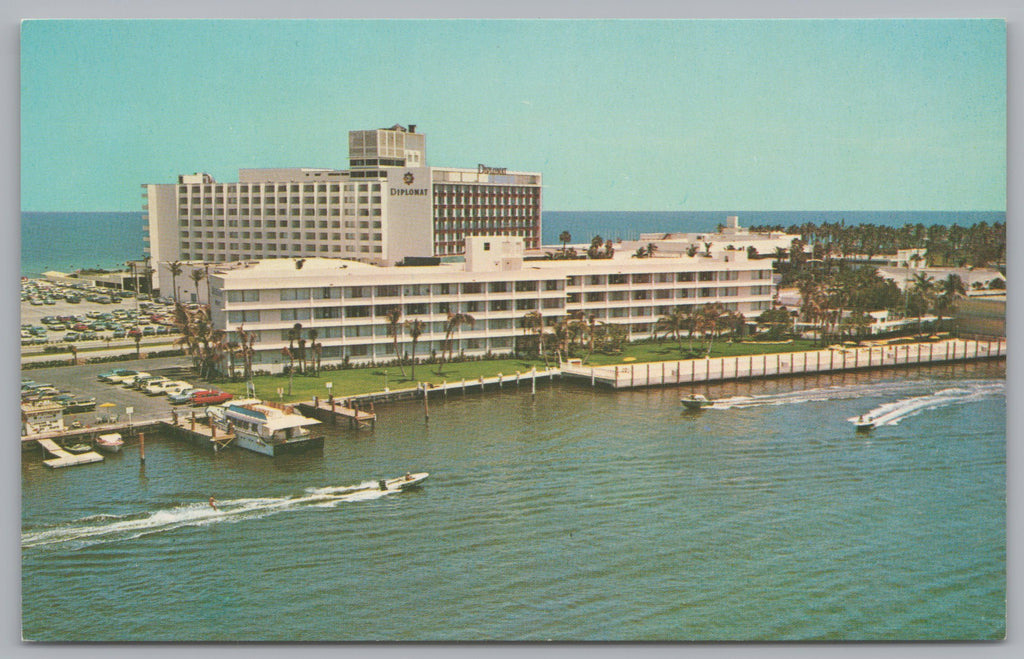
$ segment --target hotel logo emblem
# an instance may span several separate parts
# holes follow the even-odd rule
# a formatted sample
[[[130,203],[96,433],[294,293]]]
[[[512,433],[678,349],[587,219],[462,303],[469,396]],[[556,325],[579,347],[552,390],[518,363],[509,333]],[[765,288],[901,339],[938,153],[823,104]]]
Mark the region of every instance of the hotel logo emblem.
[[[414,181],[414,175],[410,172],[406,172],[404,175],[403,180],[406,185],[411,185]]]

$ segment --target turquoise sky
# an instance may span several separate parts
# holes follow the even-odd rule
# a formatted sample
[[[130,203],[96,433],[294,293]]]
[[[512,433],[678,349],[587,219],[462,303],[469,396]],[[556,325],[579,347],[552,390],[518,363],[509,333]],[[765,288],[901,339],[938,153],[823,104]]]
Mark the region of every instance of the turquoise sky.
[[[474,168],[478,163],[544,173],[546,210],[1005,210],[1006,169],[1006,29],[1001,20],[756,21],[40,21],[23,23],[21,81],[22,161],[21,208],[28,211],[141,209],[141,183],[173,182],[180,173],[207,171],[220,181],[236,181],[238,168],[301,166],[346,168],[348,131],[413,123],[426,135],[428,164]]]

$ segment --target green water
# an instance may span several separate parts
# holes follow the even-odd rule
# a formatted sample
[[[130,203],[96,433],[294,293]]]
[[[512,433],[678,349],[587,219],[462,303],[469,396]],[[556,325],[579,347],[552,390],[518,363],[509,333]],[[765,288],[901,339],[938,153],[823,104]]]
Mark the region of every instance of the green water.
[[[995,639],[1005,635],[1005,369],[1001,363],[717,385],[703,391],[721,402],[717,409],[685,413],[676,388],[617,393],[564,383],[467,397],[432,402],[429,424],[417,403],[382,406],[374,433],[331,429],[323,454],[272,459],[237,451],[214,455],[170,439],[147,441],[144,470],[135,445],[101,464],[50,472],[30,453],[23,467],[23,628],[26,639],[46,640],[448,640]],[[408,472],[431,472],[422,489],[391,495],[327,490]],[[896,424],[857,435],[847,418],[884,406],[895,410]],[[220,514],[205,505],[211,494],[219,500]]]

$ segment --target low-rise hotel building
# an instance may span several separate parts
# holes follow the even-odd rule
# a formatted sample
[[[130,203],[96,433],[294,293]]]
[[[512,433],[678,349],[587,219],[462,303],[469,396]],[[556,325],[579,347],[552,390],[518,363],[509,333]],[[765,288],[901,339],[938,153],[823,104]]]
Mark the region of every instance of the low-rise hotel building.
[[[179,176],[177,183],[143,185],[147,252],[157,272],[159,289],[169,295],[172,281],[166,265],[171,262],[220,263],[258,259],[329,257],[385,265],[411,258],[432,258],[463,254],[466,237],[488,235],[521,237],[526,247],[540,247],[542,174],[480,164],[473,168],[434,167],[426,165],[425,136],[413,126],[396,125],[391,128],[349,132],[349,169],[286,168],[282,169],[240,169],[237,182],[222,183],[205,173]]]
[[[523,261],[524,238],[508,236],[466,237],[465,262],[425,266],[383,266],[353,261],[313,258],[267,260],[220,266],[210,272],[212,324],[236,340],[239,327],[255,334],[253,367],[278,372],[288,361],[281,350],[289,345],[289,333],[298,323],[308,344],[309,330],[315,330],[323,364],[385,362],[395,359],[394,339],[388,335],[388,311],[399,308],[402,320],[420,319],[426,327],[416,346],[417,358],[441,352],[449,314],[462,313],[472,316],[475,323],[458,327],[453,335],[455,355],[511,354],[519,337],[524,337],[523,316],[538,311],[548,327],[578,311],[600,323],[624,326],[633,340],[650,336],[658,319],[678,308],[694,308],[714,302],[752,318],[771,306],[773,291],[770,261],[749,260],[744,250],[724,251],[715,255],[632,258],[624,253],[610,259],[592,259]],[[399,350],[407,355],[412,352],[412,339],[404,330],[399,337]]]

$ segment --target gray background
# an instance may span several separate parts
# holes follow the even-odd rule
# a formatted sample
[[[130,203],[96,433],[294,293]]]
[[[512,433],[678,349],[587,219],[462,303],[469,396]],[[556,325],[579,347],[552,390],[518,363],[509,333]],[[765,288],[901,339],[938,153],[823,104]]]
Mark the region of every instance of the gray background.
[[[869,657],[961,657],[1016,656],[1022,654],[1020,592],[1021,488],[1017,480],[1023,462],[1017,441],[1022,437],[1018,393],[1020,353],[1013,343],[1009,360],[1007,456],[1008,570],[1007,642],[983,644],[816,644],[474,645],[305,645],[293,646],[247,645],[151,646],[45,645],[20,643],[20,455],[14,447],[19,415],[17,396],[19,341],[17,283],[20,277],[19,122],[19,20],[26,18],[621,18],[1002,18],[1008,20],[1008,191],[1007,222],[1011,253],[1021,246],[1018,190],[1021,182],[1022,49],[1024,45],[1024,2],[1013,0],[720,0],[714,2],[655,0],[613,1],[517,0],[513,2],[390,0],[386,2],[311,0],[291,4],[273,0],[151,0],[136,3],[114,0],[5,0],[0,3],[0,223],[0,283],[0,316],[3,320],[0,389],[0,416],[9,420],[0,491],[7,503],[0,507],[0,656],[43,657],[60,654],[81,657],[173,656],[274,657],[284,654],[323,657],[372,655],[373,659],[486,655],[490,657],[550,656],[598,658],[637,654],[646,657],[668,657],[684,653],[690,657]],[[1009,334],[1016,339],[1020,316],[1017,287],[1009,286]]]

